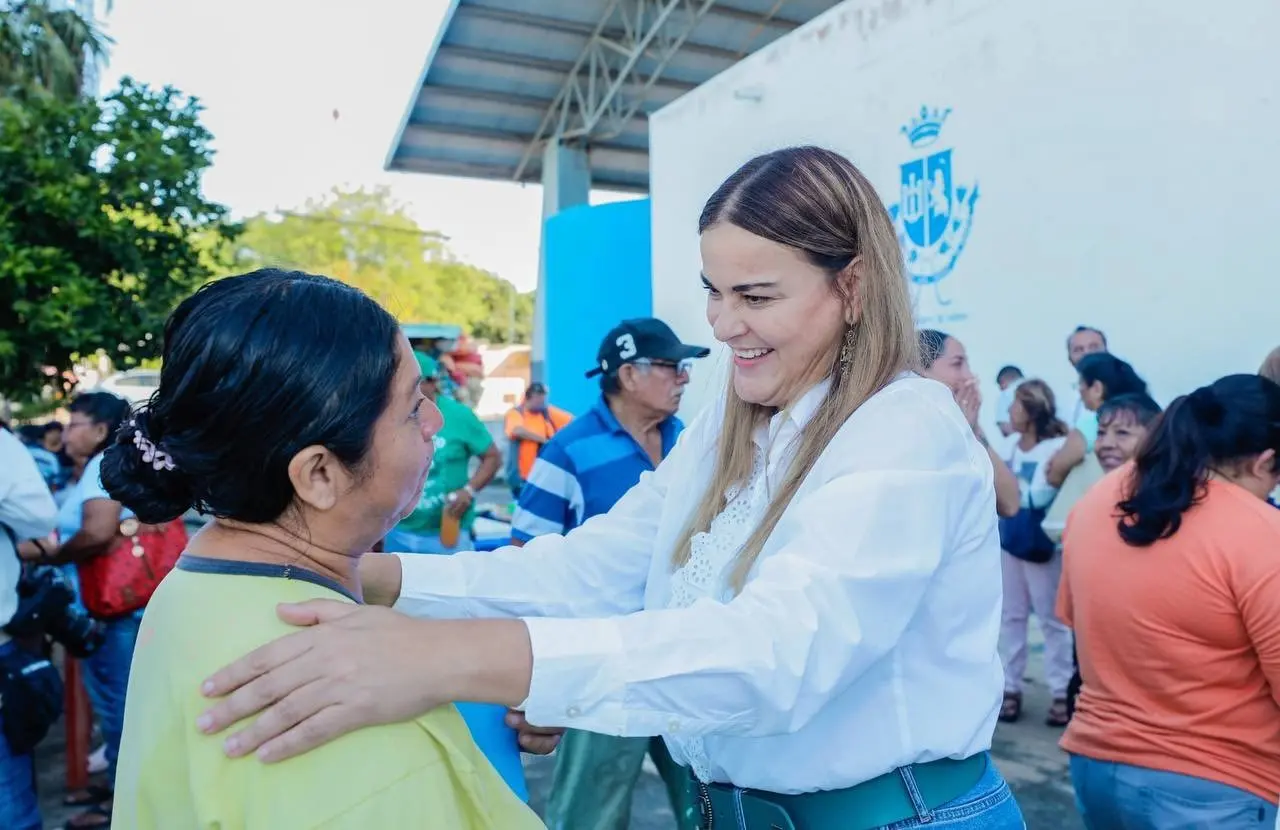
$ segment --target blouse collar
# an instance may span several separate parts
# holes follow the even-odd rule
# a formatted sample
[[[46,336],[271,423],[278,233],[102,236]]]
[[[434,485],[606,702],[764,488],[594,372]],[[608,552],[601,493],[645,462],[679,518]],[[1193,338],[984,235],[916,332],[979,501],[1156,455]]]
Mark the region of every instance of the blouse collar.
[[[753,438],[757,446],[765,449],[772,439],[776,439],[783,430],[790,427],[793,435],[800,432],[812,419],[821,405],[831,387],[831,380],[829,376],[818,383],[802,395],[795,403],[773,415],[768,424],[760,427],[755,431]]]

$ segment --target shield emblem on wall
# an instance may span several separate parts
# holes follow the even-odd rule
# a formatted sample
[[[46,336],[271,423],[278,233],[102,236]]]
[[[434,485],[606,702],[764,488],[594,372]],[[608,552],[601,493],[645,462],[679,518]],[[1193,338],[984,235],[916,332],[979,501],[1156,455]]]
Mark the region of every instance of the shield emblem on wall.
[[[948,306],[950,301],[942,297],[937,285],[952,272],[967,243],[972,226],[974,208],[979,194],[978,183],[953,181],[952,150],[947,148],[900,164],[900,200],[888,207],[903,252],[907,275],[916,286],[933,285],[938,306]],[[914,154],[933,147],[951,110],[921,107],[918,115],[900,129],[907,138]]]
[[[952,213],[953,189],[951,159],[952,150],[948,149],[901,165],[901,190],[900,215],[904,230],[913,244],[921,248],[932,248],[945,236]]]

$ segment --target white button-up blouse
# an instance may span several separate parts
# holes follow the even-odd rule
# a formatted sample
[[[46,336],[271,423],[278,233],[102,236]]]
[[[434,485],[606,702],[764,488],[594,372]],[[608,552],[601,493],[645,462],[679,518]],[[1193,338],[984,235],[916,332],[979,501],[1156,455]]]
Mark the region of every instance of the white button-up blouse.
[[[756,468],[750,480],[730,489],[728,507],[694,543],[690,563],[676,570],[671,554],[711,477],[722,410],[716,406],[695,420],[657,470],[644,476],[611,510],[563,536],[539,537],[521,548],[447,556],[401,555],[403,574],[398,610],[419,617],[521,617],[529,628],[533,654],[532,683],[523,707],[531,723],[626,736],[663,736],[675,757],[703,779],[787,794],[848,787],[910,763],[969,756],[990,748],[1003,681],[997,648],[1002,585],[992,464],[944,385],[905,374],[857,409],[826,448],[772,533],[739,595],[727,584],[734,560],[794,455],[798,433],[816,412],[827,386],[816,387],[756,435]]]

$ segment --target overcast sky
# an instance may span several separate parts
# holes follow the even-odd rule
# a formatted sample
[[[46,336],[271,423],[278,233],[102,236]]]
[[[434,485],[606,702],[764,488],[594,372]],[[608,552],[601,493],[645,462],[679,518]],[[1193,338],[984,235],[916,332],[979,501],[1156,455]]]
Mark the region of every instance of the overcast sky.
[[[424,227],[445,232],[459,257],[511,280],[520,290],[531,290],[536,283],[541,193],[539,187],[382,172],[385,157],[448,4],[447,0],[365,0],[361,3],[326,4],[296,0],[221,0],[215,3],[190,3],[171,0],[114,0],[114,9],[102,24],[115,43],[102,79],[102,92],[111,89],[123,74],[156,85],[171,84],[200,98],[207,108],[204,121],[216,138],[217,157],[204,182],[207,195],[243,217],[264,210],[295,207],[335,186],[388,185]],[[596,193],[593,202],[620,197]]]

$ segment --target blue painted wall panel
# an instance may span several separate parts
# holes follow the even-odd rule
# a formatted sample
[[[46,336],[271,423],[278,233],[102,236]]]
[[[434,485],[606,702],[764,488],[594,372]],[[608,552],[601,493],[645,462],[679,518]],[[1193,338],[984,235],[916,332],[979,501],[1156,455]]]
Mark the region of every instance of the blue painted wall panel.
[[[643,199],[596,206],[581,206],[567,209],[548,219],[545,230],[546,374],[552,403],[577,415],[587,410],[598,396],[598,379],[585,379],[584,374],[593,366],[598,345],[609,330],[623,319],[652,316],[652,281],[650,223],[650,200]]]

